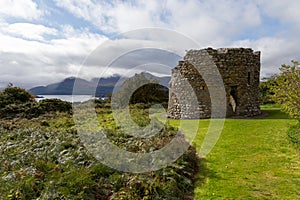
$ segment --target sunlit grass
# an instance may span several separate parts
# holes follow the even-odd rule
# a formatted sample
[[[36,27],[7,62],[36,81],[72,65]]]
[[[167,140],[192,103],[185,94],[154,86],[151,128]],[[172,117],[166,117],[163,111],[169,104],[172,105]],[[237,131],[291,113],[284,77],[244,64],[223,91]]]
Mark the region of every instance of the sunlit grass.
[[[226,119],[224,127],[217,143],[209,155],[202,159],[201,164],[201,168],[197,175],[198,179],[195,189],[195,199],[300,199],[300,156],[298,151],[288,140],[286,132],[290,126],[296,124],[296,121],[292,120],[285,114],[280,111],[280,107],[275,105],[264,105],[261,109],[269,114],[265,118],[257,119]],[[210,120],[204,120],[185,120],[185,123],[193,127],[199,123],[199,128],[196,136],[191,143],[196,144],[198,153],[207,132]],[[179,127],[180,120],[169,120],[168,121],[171,125]],[[191,134],[189,128],[187,128],[186,134]],[[156,115],[156,117],[161,117],[161,115]]]
[[[296,121],[292,120],[285,114],[281,112],[279,106],[269,105],[264,105],[261,109],[269,114],[266,117],[258,119],[226,119],[223,130],[217,143],[210,153],[201,159],[200,170],[197,175],[198,180],[195,189],[195,199],[299,199],[300,195],[300,158],[298,150],[289,142],[286,132],[290,126],[296,124]],[[180,128],[192,145],[196,146],[198,153],[207,133],[210,123],[210,119],[198,120],[176,120],[166,119],[161,112],[153,114],[149,117],[155,117],[162,121],[167,121],[170,125]],[[113,117],[111,113],[104,113],[98,116],[99,123],[114,129],[118,126],[112,119]],[[191,137],[196,133],[195,138]]]

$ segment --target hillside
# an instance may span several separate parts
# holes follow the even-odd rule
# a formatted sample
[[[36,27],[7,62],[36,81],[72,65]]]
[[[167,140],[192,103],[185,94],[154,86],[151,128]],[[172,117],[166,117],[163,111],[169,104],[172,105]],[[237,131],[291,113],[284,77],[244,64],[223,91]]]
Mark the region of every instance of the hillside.
[[[94,89],[95,85],[97,85],[96,92],[96,96],[105,96],[110,93],[112,93],[115,86],[119,80],[120,80],[121,76],[116,75],[109,77],[105,78],[101,78],[98,82],[98,78],[93,78],[93,79],[89,81],[84,79],[72,77],[67,78],[62,81],[57,83],[53,83],[46,86],[39,86],[29,89],[29,92],[34,95],[72,95],[73,93],[73,88],[75,81],[77,81],[76,85],[78,86],[76,89],[76,95],[87,95],[94,94]],[[167,86],[170,80],[170,76],[158,77],[153,75],[149,73],[145,73],[146,77],[149,78],[153,78],[159,80],[160,84]]]
[[[60,82],[47,85],[48,86],[39,86],[29,89],[29,92],[33,94],[34,95],[71,95],[73,92],[73,87],[76,80],[78,82],[76,83],[79,87],[77,89],[77,94],[80,95],[85,95],[92,94],[96,79],[89,81],[80,78],[70,77],[69,77]],[[99,96],[104,96],[109,93],[111,93],[114,86],[119,78],[120,77],[108,77],[110,78],[105,78],[101,79],[97,86],[96,95]]]

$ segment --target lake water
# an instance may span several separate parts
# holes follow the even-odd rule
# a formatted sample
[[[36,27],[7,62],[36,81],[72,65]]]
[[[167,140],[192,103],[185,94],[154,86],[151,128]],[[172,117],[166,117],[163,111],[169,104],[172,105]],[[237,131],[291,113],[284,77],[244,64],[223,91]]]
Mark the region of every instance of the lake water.
[[[64,101],[73,102],[82,102],[92,99],[96,98],[90,95],[37,95],[42,97],[44,98],[36,98],[37,101],[39,101],[43,99],[52,99],[56,98]]]

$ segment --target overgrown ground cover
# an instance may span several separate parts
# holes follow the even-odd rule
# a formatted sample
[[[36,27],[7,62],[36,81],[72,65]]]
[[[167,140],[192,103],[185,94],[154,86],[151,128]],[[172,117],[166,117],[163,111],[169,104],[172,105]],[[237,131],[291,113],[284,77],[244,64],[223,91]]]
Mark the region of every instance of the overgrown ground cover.
[[[105,166],[96,160],[82,145],[75,128],[72,116],[69,112],[60,112],[38,113],[29,119],[23,118],[23,104],[17,113],[5,111],[6,118],[0,119],[0,199],[20,200],[35,199],[135,199],[189,199],[193,198],[194,179],[198,166],[199,161],[192,147],[171,166],[152,172],[142,174],[122,173]],[[159,138],[151,138],[147,140],[137,139],[124,135],[120,129],[114,122],[110,109],[105,105],[97,104],[97,111],[99,122],[105,129],[107,136],[112,142],[128,151],[136,152],[151,151],[161,147],[171,140],[176,130],[166,125],[159,134]],[[133,105],[133,110],[136,122],[142,126],[147,124],[148,118],[147,111]]]
[[[44,105],[32,103],[33,106],[15,105],[3,108],[2,113],[4,118],[0,120],[0,158],[1,162],[0,173],[0,199],[193,199],[256,199],[300,199],[300,178],[299,127],[295,120],[291,120],[274,105],[267,105],[262,108],[269,113],[268,117],[257,119],[226,119],[224,128],[218,142],[209,155],[198,160],[193,147],[171,166],[157,171],[141,174],[122,173],[107,167],[100,163],[85,149],[77,135],[72,116],[65,104],[57,101],[44,102],[49,111],[45,112]],[[144,140],[126,136],[115,123],[109,106],[99,103],[96,108],[99,124],[106,133],[111,142],[128,151],[137,152],[147,152],[161,148],[170,142],[179,123],[177,120],[168,120],[169,125],[165,125],[161,132],[153,138]],[[187,133],[194,124],[201,124],[193,143],[199,151],[209,125],[210,120],[186,120],[186,127]],[[140,105],[134,105],[131,110],[132,118],[137,124],[144,126],[149,123],[148,110]],[[62,110],[55,109],[62,106]],[[160,117],[161,113],[154,116]]]
[[[195,199],[300,199],[300,159],[299,148],[295,147],[291,142],[287,135],[288,128],[296,124],[296,121],[290,119],[275,106],[271,105],[263,106],[263,110],[269,113],[268,117],[260,119],[226,119],[224,128],[218,141],[214,148],[209,155],[202,159],[200,169],[197,175],[198,180],[195,189]],[[200,120],[200,128],[194,141],[199,149],[201,145],[209,124],[209,120]],[[171,124],[177,125],[179,121],[171,120]],[[197,123],[197,120],[191,120],[190,123]]]

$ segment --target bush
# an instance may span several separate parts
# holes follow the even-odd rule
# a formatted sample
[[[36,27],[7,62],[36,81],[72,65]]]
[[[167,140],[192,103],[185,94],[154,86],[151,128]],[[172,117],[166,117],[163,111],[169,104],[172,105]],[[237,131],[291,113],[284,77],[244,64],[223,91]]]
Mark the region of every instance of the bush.
[[[0,91],[0,108],[3,108],[8,105],[13,104],[22,104],[30,102],[35,102],[35,100],[34,96],[29,93],[29,92],[22,88],[17,87],[13,87],[10,83],[10,85],[2,91]]]
[[[21,104],[9,104],[2,108],[0,108],[0,118],[5,118],[9,119],[16,118],[25,118],[29,119],[34,118],[47,113],[51,113],[62,112],[70,114],[72,113],[72,107],[71,103],[57,99],[44,99],[46,100],[42,100],[39,102],[29,102]]]
[[[260,82],[260,86],[259,84],[260,90],[260,103],[263,104],[273,104],[275,103],[273,99],[272,100],[272,95],[274,95],[274,94],[271,90],[272,85],[272,81],[267,79],[264,81]]]
[[[292,66],[288,65],[283,65],[280,69],[281,73],[273,76],[270,79],[273,83],[271,87],[271,91],[275,94],[271,96],[277,103],[281,104],[283,111],[285,112],[293,118],[299,120],[300,122],[300,70],[299,63],[296,61],[292,61],[293,65]]]
[[[289,128],[288,132],[288,136],[292,143],[293,143],[297,146],[300,147],[300,123],[298,123],[298,124]]]
[[[54,112],[63,112],[70,113],[71,115],[72,109],[72,104],[70,102],[59,100],[61,99],[44,99],[40,101],[39,102],[39,108],[43,110],[45,113]]]

